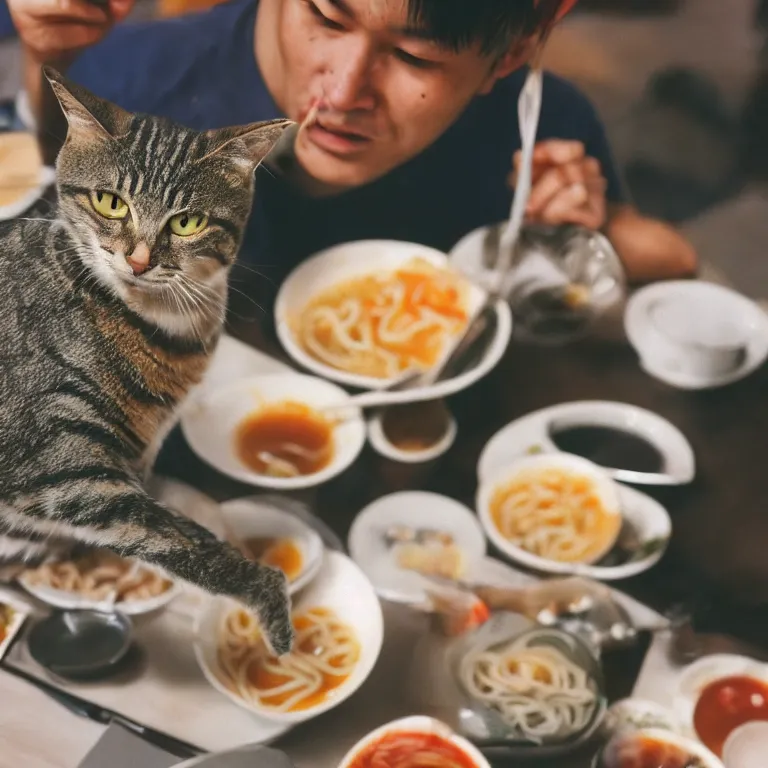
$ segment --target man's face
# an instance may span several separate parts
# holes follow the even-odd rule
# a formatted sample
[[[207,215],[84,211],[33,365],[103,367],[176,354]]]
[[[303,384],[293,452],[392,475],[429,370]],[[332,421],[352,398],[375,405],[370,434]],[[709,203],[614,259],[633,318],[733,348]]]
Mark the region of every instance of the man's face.
[[[383,175],[428,147],[460,114],[475,95],[489,90],[495,81],[523,63],[530,50],[525,44],[498,63],[472,47],[457,53],[444,49],[408,25],[406,0],[261,0],[257,24],[256,56],[267,86],[284,114],[300,123],[316,103],[320,107],[315,125],[300,133],[296,146],[297,159],[310,176],[326,184],[342,187],[360,185]]]

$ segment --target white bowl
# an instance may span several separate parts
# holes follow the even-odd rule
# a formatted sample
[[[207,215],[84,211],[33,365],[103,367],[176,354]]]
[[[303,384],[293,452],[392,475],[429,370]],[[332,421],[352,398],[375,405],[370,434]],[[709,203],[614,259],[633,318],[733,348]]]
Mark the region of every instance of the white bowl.
[[[592,480],[597,494],[606,512],[611,515],[621,516],[621,507],[618,486],[601,468],[589,461],[580,457],[568,454],[545,454],[525,457],[516,460],[481,483],[477,493],[477,508],[482,526],[491,541],[497,548],[511,559],[536,570],[560,574],[580,572],[591,563],[564,563],[543,558],[513,544],[501,534],[492,518],[490,506],[491,499],[498,488],[506,485],[519,475],[530,470],[557,469],[569,472],[575,472]],[[603,551],[595,554],[591,562],[598,560],[613,546],[615,540]]]
[[[344,622],[353,628],[360,645],[360,657],[351,676],[322,703],[304,710],[280,713],[253,705],[229,690],[219,677],[219,664],[217,656],[217,635],[223,613],[238,607],[237,603],[227,598],[218,597],[208,600],[196,618],[194,630],[195,635],[194,648],[197,661],[210,684],[239,706],[266,720],[284,724],[297,724],[311,719],[338,706],[360,688],[370,674],[379,656],[383,640],[383,617],[380,604],[372,586],[361,570],[346,556],[338,552],[326,551],[321,569],[317,576],[295,602],[293,610],[297,612],[314,607],[329,608]]]
[[[748,657],[732,654],[714,654],[700,659],[688,666],[679,678],[676,690],[673,694],[673,705],[675,713],[687,735],[699,739],[694,726],[694,715],[697,702],[703,690],[710,684],[722,678],[733,676],[748,676],[768,684],[768,665]]]
[[[476,516],[466,507],[453,499],[433,493],[418,491],[404,491],[383,496],[365,507],[356,517],[349,532],[348,546],[351,557],[364,571],[381,597],[389,601],[421,606],[428,600],[423,577],[416,573],[398,568],[394,549],[387,546],[384,535],[389,528],[397,526],[438,530],[451,534],[455,542],[463,551],[468,570],[485,555],[486,541]]]
[[[308,585],[317,575],[322,567],[324,547],[320,534],[297,517],[282,509],[278,509],[259,499],[244,498],[228,501],[221,505],[221,514],[225,524],[234,536],[241,541],[251,538],[289,538],[296,544],[302,555],[302,568],[299,574],[288,586],[289,594],[293,595]]]
[[[235,434],[240,422],[266,404],[288,401],[302,402],[313,409],[342,404],[349,400],[349,394],[336,385],[315,377],[298,374],[267,374],[237,381],[227,387],[214,391],[206,390],[187,409],[182,424],[182,431],[192,450],[201,458],[219,471],[239,481],[267,488],[286,490],[305,488],[318,485],[340,474],[354,462],[364,446],[366,435],[365,424],[359,409],[351,407],[344,410],[345,418],[334,427],[333,434],[335,445],[333,458],[327,466],[314,474],[288,478],[267,476],[256,473],[240,461],[235,449]]]
[[[467,740],[457,734],[446,724],[431,717],[420,715],[416,715],[395,720],[373,731],[357,742],[342,759],[337,768],[351,768],[357,756],[372,744],[391,733],[415,733],[439,736],[452,744],[469,758],[476,768],[490,768],[490,764],[480,751]]]
[[[765,757],[768,752],[768,722],[762,721],[753,721],[741,726],[733,731],[726,740],[723,750],[723,762],[727,768],[765,768]]]
[[[698,758],[702,763],[704,768],[724,768],[723,763],[710,751],[699,742],[668,730],[658,729],[642,729],[626,735],[625,738],[644,735],[663,743],[672,745],[686,751],[692,756]],[[593,760],[592,768],[598,768],[600,753]]]
[[[30,583],[23,572],[16,581],[33,597],[53,607],[64,610],[93,610],[109,612],[114,611],[130,616],[135,616],[154,612],[168,605],[182,590],[181,582],[172,580],[169,575],[147,564],[141,563],[141,568],[159,573],[162,577],[171,581],[171,586],[164,592],[152,598],[144,600],[125,601],[116,603],[104,601],[90,600],[76,593]]]
[[[404,450],[399,448],[388,439],[383,426],[386,411],[380,411],[370,418],[367,423],[368,437],[371,446],[381,455],[396,462],[412,464],[433,460],[444,454],[452,447],[458,432],[458,427],[455,418],[446,410],[447,419],[445,433],[437,442],[426,448],[418,450]]]
[[[313,297],[324,290],[349,280],[382,270],[394,270],[418,257],[438,267],[450,268],[447,255],[423,245],[397,241],[371,240],[352,242],[330,248],[305,261],[290,274],[279,290],[275,305],[275,315],[277,335],[288,354],[305,368],[323,377],[346,385],[363,389],[382,389],[391,385],[393,380],[353,374],[326,365],[305,352],[295,338],[292,324]],[[455,377],[432,385],[416,387],[387,394],[392,403],[414,402],[447,396],[467,388],[484,376],[497,364],[507,347],[512,331],[511,312],[505,302],[498,302],[495,307],[497,318],[496,335],[489,345],[483,358],[474,368]],[[470,285],[468,313],[472,315],[484,304],[485,292],[476,286]]]

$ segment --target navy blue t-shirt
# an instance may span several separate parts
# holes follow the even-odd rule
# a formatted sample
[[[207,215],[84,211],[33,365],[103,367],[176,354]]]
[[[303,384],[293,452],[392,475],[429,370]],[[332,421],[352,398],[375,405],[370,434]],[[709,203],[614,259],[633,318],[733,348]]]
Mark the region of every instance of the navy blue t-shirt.
[[[507,181],[513,153],[520,148],[516,102],[526,74],[522,70],[499,82],[490,95],[478,97],[452,127],[421,155],[370,184],[330,197],[312,198],[262,169],[258,170],[256,200],[241,258],[278,279],[301,259],[330,245],[357,239],[388,238],[422,243],[447,251],[471,229],[507,218],[512,197]],[[264,84],[254,58],[254,26],[257,0],[232,0],[206,12],[173,19],[117,27],[104,41],[81,54],[68,73],[75,81],[128,110],[164,116],[199,131],[280,117],[279,112]],[[621,188],[602,125],[590,103],[573,86],[554,76],[546,76],[538,137],[582,140],[589,155],[599,159],[608,182],[608,200],[621,201]]]

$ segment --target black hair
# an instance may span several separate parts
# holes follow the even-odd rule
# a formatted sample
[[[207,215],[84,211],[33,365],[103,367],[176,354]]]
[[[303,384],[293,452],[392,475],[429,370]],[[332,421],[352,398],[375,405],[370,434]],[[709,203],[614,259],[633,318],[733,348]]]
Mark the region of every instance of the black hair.
[[[542,18],[542,7],[552,5],[543,0],[537,4],[535,0],[408,0],[409,22],[423,28],[436,42],[453,50],[460,50],[477,43],[484,54],[497,55],[506,52],[515,41],[536,34],[549,19]]]

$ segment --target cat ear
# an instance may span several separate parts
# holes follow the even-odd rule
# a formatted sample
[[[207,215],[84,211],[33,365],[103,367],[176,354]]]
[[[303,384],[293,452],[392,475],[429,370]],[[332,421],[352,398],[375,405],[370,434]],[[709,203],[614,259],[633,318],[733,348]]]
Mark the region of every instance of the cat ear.
[[[100,138],[113,138],[128,132],[131,118],[130,114],[113,104],[97,97],[86,89],[68,80],[52,67],[44,66],[43,72],[59,102],[72,132]]]
[[[227,154],[236,162],[254,168],[258,166],[279,140],[287,128],[296,124],[285,118],[242,126],[211,131],[206,133],[213,144],[213,148],[203,159],[222,153]]]

